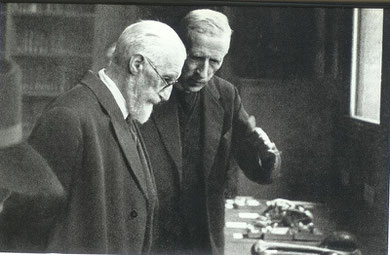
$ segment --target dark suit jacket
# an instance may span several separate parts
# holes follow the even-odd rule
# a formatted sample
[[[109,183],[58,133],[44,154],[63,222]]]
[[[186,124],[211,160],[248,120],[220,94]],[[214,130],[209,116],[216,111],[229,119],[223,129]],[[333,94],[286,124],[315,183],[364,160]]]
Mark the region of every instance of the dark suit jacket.
[[[224,224],[224,188],[226,183],[230,157],[234,156],[248,178],[258,183],[269,183],[271,179],[271,173],[274,167],[274,162],[262,162],[262,166],[259,165],[258,155],[257,151],[247,138],[251,131],[248,121],[248,115],[243,107],[237,90],[233,85],[218,77],[213,77],[205,88],[201,90],[201,101],[204,110],[201,114],[201,122],[204,134],[201,141],[203,154],[203,169],[205,178],[206,214],[210,244],[213,254],[223,254],[224,242],[223,230]],[[167,171],[176,173],[180,180],[182,169],[182,156],[177,102],[174,96],[169,101],[155,108],[150,120],[142,126],[143,135],[150,157],[154,171]],[[174,189],[166,185],[166,190],[159,190],[160,194],[166,192],[170,192]]]
[[[149,251],[151,244],[152,224],[154,212],[157,200],[154,181],[147,177],[137,153],[136,145],[130,137],[130,133],[122,114],[111,93],[96,75],[92,73],[88,73],[82,82],[50,104],[38,121],[29,139],[29,143],[46,159],[60,180],[66,192],[66,199],[59,210],[54,212],[47,210],[31,220],[38,224],[47,225],[47,229],[35,234],[41,234],[43,239],[48,234],[46,251],[68,253],[113,253],[136,254]]]

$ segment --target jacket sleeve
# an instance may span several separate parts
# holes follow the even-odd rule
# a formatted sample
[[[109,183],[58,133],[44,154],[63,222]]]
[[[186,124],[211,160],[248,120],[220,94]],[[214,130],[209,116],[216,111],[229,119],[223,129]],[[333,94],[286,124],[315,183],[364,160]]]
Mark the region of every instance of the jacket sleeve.
[[[237,162],[244,173],[250,180],[262,184],[271,183],[274,176],[279,175],[280,170],[281,160],[279,151],[275,148],[272,152],[266,151],[265,147],[259,145],[263,144],[261,140],[252,135],[252,128],[248,120],[249,116],[242,104],[241,99],[236,88],[234,88],[234,95],[233,134],[232,143],[233,153]],[[253,139],[258,139],[257,141]]]

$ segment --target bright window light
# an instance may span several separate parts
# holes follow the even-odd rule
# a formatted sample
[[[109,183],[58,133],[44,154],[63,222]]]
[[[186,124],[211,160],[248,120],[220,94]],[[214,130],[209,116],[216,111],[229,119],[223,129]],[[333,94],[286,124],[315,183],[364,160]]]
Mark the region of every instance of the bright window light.
[[[382,55],[383,13],[383,9],[354,9],[353,32],[352,64],[351,83],[351,105],[350,112],[352,117],[358,119],[376,124],[380,124],[380,108],[381,86]]]

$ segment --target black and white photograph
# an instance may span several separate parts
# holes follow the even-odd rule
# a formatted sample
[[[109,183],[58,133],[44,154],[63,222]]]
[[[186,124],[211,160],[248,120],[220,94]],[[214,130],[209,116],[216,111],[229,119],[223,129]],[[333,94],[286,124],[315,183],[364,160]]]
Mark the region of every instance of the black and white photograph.
[[[383,3],[325,3],[283,1],[156,1],[114,2],[3,2],[0,6],[0,254],[47,254],[259,255],[387,255],[389,226],[390,34],[390,6]]]

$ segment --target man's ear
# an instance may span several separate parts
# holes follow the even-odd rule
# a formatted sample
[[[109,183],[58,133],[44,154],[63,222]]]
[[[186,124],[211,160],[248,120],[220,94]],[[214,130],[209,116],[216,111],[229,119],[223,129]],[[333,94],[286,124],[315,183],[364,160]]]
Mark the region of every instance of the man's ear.
[[[129,72],[134,75],[135,75],[141,72],[144,68],[145,59],[144,56],[143,56],[139,54],[135,54],[130,57],[129,64],[128,63]]]

